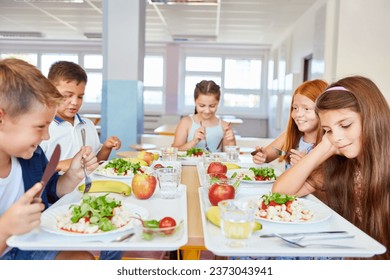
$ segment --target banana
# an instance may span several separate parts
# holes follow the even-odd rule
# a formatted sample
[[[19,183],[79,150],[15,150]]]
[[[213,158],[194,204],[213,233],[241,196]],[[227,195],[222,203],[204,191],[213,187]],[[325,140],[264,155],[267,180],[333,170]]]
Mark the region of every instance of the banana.
[[[210,222],[219,227],[220,227],[220,211],[218,206],[211,206],[206,212],[206,217]]]
[[[141,166],[148,166],[147,162],[141,159],[135,158],[122,158],[125,160],[131,163],[137,163],[139,162]]]
[[[118,193],[127,196],[131,195],[131,188],[129,185],[119,181],[107,180],[96,180],[98,181],[93,181],[91,189],[88,191],[91,193]],[[79,191],[83,192],[85,187],[85,184],[83,184],[78,187]]]
[[[219,227],[220,227],[220,210],[218,206],[211,206],[206,212],[206,218],[213,224]],[[262,229],[262,224],[256,221],[255,220],[253,228],[253,232],[257,231]]]
[[[242,168],[238,165],[233,163],[224,163],[227,167],[228,170],[235,169],[239,169]]]

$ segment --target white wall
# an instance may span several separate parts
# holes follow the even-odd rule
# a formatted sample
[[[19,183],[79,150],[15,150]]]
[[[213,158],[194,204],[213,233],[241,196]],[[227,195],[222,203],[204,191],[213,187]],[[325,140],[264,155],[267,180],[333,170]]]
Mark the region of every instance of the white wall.
[[[287,40],[291,40],[289,63],[291,72],[298,76],[296,86],[303,81],[303,58],[309,54],[318,51],[318,44],[321,40],[320,36],[324,36],[323,63],[323,78],[330,83],[344,77],[357,74],[366,76],[376,83],[390,103],[390,33],[387,29],[390,25],[390,0],[319,0],[308,12],[304,14],[288,32],[282,36],[279,43],[273,46],[273,50],[278,49]],[[325,30],[323,35],[319,35],[319,23],[321,14],[326,12],[325,21]],[[320,74],[315,76],[321,78]]]
[[[357,74],[366,76],[375,82],[390,104],[390,80],[389,76],[390,72],[390,32],[388,29],[390,25],[390,0],[341,0],[339,9],[340,11],[338,35],[336,72],[334,74],[335,79],[350,75]]]

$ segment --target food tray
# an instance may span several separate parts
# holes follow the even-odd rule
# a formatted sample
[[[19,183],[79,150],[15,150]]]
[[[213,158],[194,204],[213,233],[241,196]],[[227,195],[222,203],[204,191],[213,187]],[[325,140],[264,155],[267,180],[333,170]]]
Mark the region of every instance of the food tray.
[[[383,254],[387,249],[381,244],[350,223],[324,204],[322,205],[328,208],[332,213],[330,218],[322,222],[306,224],[283,224],[262,222],[263,229],[253,233],[246,247],[229,247],[224,243],[220,228],[209,222],[206,218],[206,211],[211,205],[208,199],[207,190],[201,186],[199,189],[199,197],[202,219],[205,247],[216,255],[223,256],[260,256],[264,257],[271,256],[292,256],[329,257],[371,257],[377,254]],[[339,244],[353,246],[355,248],[336,248],[316,247],[298,248],[290,246],[277,238],[260,238],[260,235],[266,234],[296,232],[336,231],[334,230],[344,230],[349,232],[355,238],[341,239],[334,239],[320,240],[321,243]],[[259,195],[259,197],[267,191],[266,189],[247,189],[236,195],[236,199],[240,199],[249,196]],[[318,203],[322,203],[311,194],[304,198]]]
[[[27,234],[17,236],[13,236],[7,240],[7,244],[12,247],[17,247],[24,250],[106,250],[137,251],[141,250],[150,251],[171,251],[176,250],[188,242],[187,204],[186,186],[181,184],[179,190],[179,194],[178,198],[172,199],[163,199],[159,197],[158,189],[150,199],[144,200],[139,200],[132,196],[123,198],[127,202],[145,208],[149,211],[149,218],[154,219],[160,219],[166,216],[171,216],[175,218],[177,222],[184,221],[183,230],[179,239],[167,238],[166,239],[160,238],[149,241],[142,240],[135,236],[128,240],[123,242],[114,243],[110,242],[115,238],[124,234],[124,232],[120,232],[97,237],[91,236],[64,236],[47,232],[41,229],[37,229]],[[51,207],[59,206],[80,201],[82,194],[76,190],[65,196]]]

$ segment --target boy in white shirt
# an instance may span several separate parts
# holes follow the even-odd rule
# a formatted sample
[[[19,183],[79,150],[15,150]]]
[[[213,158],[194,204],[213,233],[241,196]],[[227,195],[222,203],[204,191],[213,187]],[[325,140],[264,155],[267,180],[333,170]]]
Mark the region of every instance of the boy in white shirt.
[[[48,78],[54,85],[60,93],[64,96],[64,100],[59,106],[56,115],[49,128],[50,139],[41,143],[41,147],[49,159],[54,150],[56,144],[60,144],[61,148],[61,155],[60,162],[57,169],[65,172],[69,167],[69,163],[78,150],[83,146],[81,134],[81,129],[84,128],[86,132],[86,145],[91,146],[94,153],[96,154],[98,161],[107,160],[112,150],[118,150],[121,146],[121,141],[115,136],[110,136],[102,145],[95,126],[91,120],[85,118],[81,118],[78,112],[83,102],[83,98],[87,81],[87,75],[84,69],[76,63],[65,61],[58,61],[51,66],[49,71]]]

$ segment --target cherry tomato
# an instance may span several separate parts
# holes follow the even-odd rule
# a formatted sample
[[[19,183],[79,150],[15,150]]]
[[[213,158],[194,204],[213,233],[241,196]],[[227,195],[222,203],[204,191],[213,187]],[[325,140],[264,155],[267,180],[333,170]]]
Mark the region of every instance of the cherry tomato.
[[[170,217],[165,217],[161,219],[159,223],[159,228],[170,228],[172,229],[162,231],[167,235],[169,235],[173,233],[175,229],[171,227],[175,227],[176,226],[176,222],[174,218]]]
[[[263,176],[259,175],[257,176],[255,176],[255,180],[258,181],[263,181],[267,179]]]

